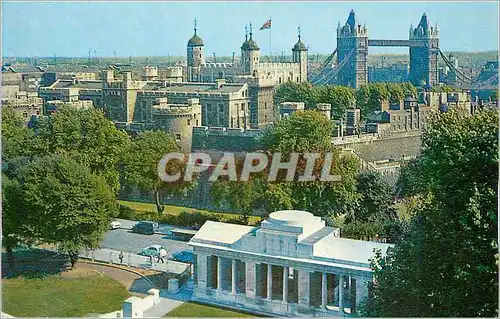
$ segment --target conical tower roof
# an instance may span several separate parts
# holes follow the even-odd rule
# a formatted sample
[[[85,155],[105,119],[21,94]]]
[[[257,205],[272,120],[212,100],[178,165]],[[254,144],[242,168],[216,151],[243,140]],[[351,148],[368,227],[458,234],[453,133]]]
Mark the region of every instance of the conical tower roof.
[[[187,44],[187,46],[191,47],[204,46],[203,40],[197,35],[197,23],[195,18],[194,27],[194,34],[189,40]]]
[[[306,51],[308,50],[304,43],[301,40],[300,26],[298,29],[298,41],[294,46],[292,50],[293,51]]]

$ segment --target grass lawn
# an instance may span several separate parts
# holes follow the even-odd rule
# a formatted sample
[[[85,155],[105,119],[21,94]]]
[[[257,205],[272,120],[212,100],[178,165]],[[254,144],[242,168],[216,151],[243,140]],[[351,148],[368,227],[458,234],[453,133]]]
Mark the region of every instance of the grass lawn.
[[[2,280],[2,294],[3,304],[2,310],[13,316],[20,317],[80,317],[90,313],[107,313],[121,308],[124,300],[130,296],[126,288],[120,283],[97,273],[84,276],[72,276],[54,275],[43,278],[25,278],[19,277]]]
[[[164,205],[165,207],[164,213],[172,215],[178,215],[184,212],[192,213],[195,212],[199,212],[204,214],[211,215],[216,214],[221,215],[225,218],[229,219],[234,218],[238,216],[237,214],[223,213],[219,213],[210,211],[179,206],[169,205]],[[142,212],[156,212],[156,205],[152,203],[148,203],[138,202],[119,200],[118,203],[125,206],[129,207],[134,210],[139,214]],[[260,216],[249,216],[249,224],[254,224],[260,221]]]
[[[183,304],[166,315],[166,317],[234,317],[256,317],[255,315],[251,315],[246,313],[220,308],[214,306],[202,305],[200,304],[187,302]]]

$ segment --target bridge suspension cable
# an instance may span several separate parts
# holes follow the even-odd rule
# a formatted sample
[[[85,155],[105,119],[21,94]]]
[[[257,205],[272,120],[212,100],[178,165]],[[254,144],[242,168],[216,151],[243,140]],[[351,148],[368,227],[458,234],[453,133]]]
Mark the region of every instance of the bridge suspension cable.
[[[324,75],[324,73],[328,71],[329,70],[328,65],[330,64],[337,52],[337,49],[335,49],[332,54],[331,53],[325,61],[324,61],[322,66],[320,72],[313,77],[313,79],[311,79],[311,82],[314,83]]]
[[[457,74],[457,77],[461,79],[463,82],[467,82],[470,83],[474,82],[472,78],[469,77],[455,67],[451,62],[439,48],[439,52],[446,65]]]
[[[313,84],[320,85],[329,83],[332,79],[334,79],[350,59],[353,54],[355,50],[356,49],[352,49],[336,67],[330,69],[326,68],[324,68],[328,71],[326,73],[320,72],[324,74],[315,81],[314,80]]]

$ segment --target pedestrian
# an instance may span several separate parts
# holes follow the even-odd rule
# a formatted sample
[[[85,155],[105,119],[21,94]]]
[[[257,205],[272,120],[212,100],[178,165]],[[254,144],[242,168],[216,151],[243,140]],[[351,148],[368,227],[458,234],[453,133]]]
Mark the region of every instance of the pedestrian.
[[[153,256],[154,255],[149,255],[149,259],[151,267],[153,267],[153,261],[154,263]]]
[[[166,257],[167,253],[167,251],[166,250],[162,248],[160,251],[159,256],[160,259],[162,263],[165,263],[164,258]]]
[[[120,263],[121,265],[123,262],[124,255],[122,250],[119,255]]]

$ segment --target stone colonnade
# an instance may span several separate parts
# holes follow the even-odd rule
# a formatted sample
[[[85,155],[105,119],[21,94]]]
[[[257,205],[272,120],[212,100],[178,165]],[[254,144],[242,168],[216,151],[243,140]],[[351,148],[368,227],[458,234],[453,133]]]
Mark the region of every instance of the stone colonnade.
[[[296,304],[303,307],[326,311],[334,311],[353,314],[361,301],[367,297],[369,277],[353,275],[346,273],[337,273],[297,268],[286,266],[218,256],[201,254],[196,254],[195,283],[198,288],[216,291],[235,296],[240,294],[252,299],[270,302],[280,302],[286,304]]]

